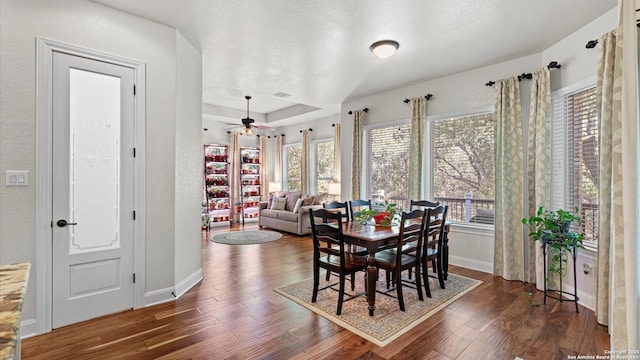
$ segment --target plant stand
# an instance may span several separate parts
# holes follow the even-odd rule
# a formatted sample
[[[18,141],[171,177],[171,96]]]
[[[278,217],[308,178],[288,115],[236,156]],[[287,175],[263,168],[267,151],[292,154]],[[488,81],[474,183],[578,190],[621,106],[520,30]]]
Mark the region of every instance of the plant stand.
[[[575,247],[568,251],[567,252],[571,255],[573,264],[574,292],[572,293],[563,290],[563,276],[559,276],[559,289],[548,289],[548,277],[547,254],[547,247],[549,246],[548,242],[543,242],[542,248],[543,252],[544,270],[544,300],[543,302],[546,306],[546,301],[547,297],[558,300],[561,302],[575,302],[576,313],[579,313],[578,305],[577,286],[576,259],[577,251]],[[562,261],[559,262],[560,272],[562,274]],[[564,299],[562,294],[569,296],[569,299]]]

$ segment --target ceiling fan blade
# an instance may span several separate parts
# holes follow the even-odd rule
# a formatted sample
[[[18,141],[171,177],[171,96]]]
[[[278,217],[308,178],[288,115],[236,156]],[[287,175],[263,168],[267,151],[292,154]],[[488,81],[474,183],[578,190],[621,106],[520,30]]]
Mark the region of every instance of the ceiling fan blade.
[[[275,131],[275,128],[270,127],[262,124],[256,123],[252,123],[251,126],[262,130],[273,131]]]

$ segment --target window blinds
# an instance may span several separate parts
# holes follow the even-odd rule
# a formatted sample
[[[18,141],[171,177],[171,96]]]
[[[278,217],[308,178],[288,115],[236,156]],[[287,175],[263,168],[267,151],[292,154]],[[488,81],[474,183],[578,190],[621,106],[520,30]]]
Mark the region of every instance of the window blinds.
[[[595,247],[597,243],[598,231],[599,144],[598,133],[599,124],[597,111],[596,90],[593,85],[567,94],[558,94],[553,97],[552,148],[553,166],[551,179],[552,183],[552,208],[574,209],[578,207],[583,221],[582,230],[585,235],[585,245]]]

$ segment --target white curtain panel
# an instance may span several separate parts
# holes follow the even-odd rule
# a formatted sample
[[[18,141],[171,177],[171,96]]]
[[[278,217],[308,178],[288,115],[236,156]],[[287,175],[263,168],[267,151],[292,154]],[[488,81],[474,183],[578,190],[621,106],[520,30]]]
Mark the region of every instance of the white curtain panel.
[[[620,1],[619,6],[619,20],[617,29],[600,37],[600,55],[598,65],[597,95],[600,120],[600,166],[598,264],[596,306],[597,322],[609,326],[612,351],[625,351],[638,348],[638,301],[637,242],[640,237],[638,226],[639,201],[638,197],[639,147],[637,100],[637,32],[635,24],[635,10],[631,1]]]
[[[303,130],[302,155],[301,178],[301,191],[304,195],[309,193],[310,163],[310,130]]]
[[[412,114],[411,119],[409,167],[409,193],[410,199],[417,200],[421,199],[422,168],[424,133],[424,124],[426,113],[426,107],[427,101],[425,97],[411,99]]]
[[[528,213],[526,217],[535,214],[539,207],[543,206],[548,209],[550,205],[550,170],[552,166],[551,157],[551,113],[550,78],[549,69],[545,67],[534,72],[532,82],[531,101],[528,136]],[[527,281],[535,284],[540,291],[544,289],[544,271],[541,244],[525,236],[524,240],[529,249],[528,270]]]
[[[268,160],[268,140],[267,136],[260,136],[260,157],[259,155],[260,169],[261,197],[263,201],[268,201],[269,188],[268,190],[269,176],[268,171],[269,167]]]
[[[525,280],[524,241],[522,234],[523,230],[521,219],[523,215],[523,149],[522,124],[519,83],[517,77],[507,79],[497,80],[495,86],[496,147],[495,172],[495,231],[494,254],[494,275],[502,277],[507,280]]]
[[[335,182],[341,183],[341,129],[340,124],[335,124],[334,131],[334,166],[333,177]]]
[[[362,163],[362,129],[364,122],[366,113],[362,110],[355,110],[353,116],[353,135],[352,166],[351,198],[361,198]]]
[[[239,134],[236,132],[231,132],[230,135],[229,158],[230,166],[230,174],[229,172],[230,180],[230,196],[231,208],[235,209],[234,203],[241,202],[240,185],[240,179],[241,165],[240,163],[241,159],[239,145]]]

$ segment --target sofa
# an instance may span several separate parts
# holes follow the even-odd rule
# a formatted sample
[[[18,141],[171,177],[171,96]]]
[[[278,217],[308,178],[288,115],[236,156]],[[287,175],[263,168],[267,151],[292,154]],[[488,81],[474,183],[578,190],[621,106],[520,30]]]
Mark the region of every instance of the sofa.
[[[259,224],[260,228],[268,228],[300,235],[311,234],[309,210],[320,210],[327,198],[327,194],[311,195],[303,194],[299,192],[278,192],[270,194],[269,201],[264,201],[260,202],[259,213]],[[274,206],[274,202],[279,204]],[[284,208],[281,207],[284,202]]]

